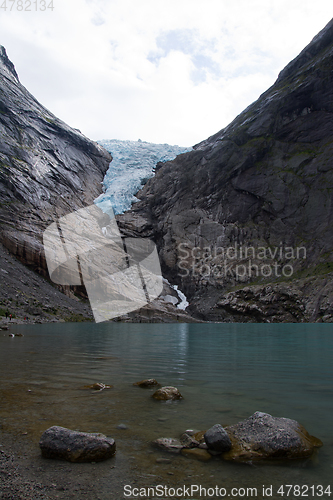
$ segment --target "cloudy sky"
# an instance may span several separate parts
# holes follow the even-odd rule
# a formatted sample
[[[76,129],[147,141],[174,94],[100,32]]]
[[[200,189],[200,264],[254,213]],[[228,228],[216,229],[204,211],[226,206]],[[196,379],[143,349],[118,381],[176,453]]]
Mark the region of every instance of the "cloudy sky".
[[[92,139],[126,139],[191,146],[220,130],[275,81],[280,70],[303,49],[333,16],[333,0],[53,0],[53,11],[49,0],[5,0],[1,0],[0,18],[0,44],[4,45],[10,58],[14,63],[22,84],[45,106],[57,116]]]

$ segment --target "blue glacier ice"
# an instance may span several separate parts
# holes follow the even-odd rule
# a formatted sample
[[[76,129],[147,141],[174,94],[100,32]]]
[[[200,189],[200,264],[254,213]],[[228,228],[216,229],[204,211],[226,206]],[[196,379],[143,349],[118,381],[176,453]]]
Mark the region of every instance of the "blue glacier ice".
[[[154,175],[154,169],[157,163],[161,161],[163,162],[174,159],[178,155],[191,150],[192,148],[188,148],[163,144],[155,144],[142,141],[118,140],[102,140],[97,142],[112,154],[113,159],[105,176],[103,181],[104,191],[95,201],[96,205],[107,214],[110,207],[115,214],[119,214],[131,208],[131,204],[137,200],[135,195],[146,181]]]

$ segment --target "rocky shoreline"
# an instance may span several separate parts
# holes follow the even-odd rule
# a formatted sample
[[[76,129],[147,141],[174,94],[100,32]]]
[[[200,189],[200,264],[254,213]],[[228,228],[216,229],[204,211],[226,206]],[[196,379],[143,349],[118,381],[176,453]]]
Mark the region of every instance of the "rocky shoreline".
[[[205,431],[200,431],[189,429],[184,432],[179,439],[171,438],[157,438],[152,444],[169,453],[184,454],[190,458],[206,461],[215,456],[227,461],[252,464],[259,461],[290,460],[310,458],[318,448],[323,446],[321,440],[309,434],[305,428],[295,420],[282,417],[274,417],[267,413],[256,411],[253,415],[231,426],[224,427],[220,424],[216,424]],[[40,438],[39,445],[43,458],[63,460],[73,463],[81,463],[85,462],[94,463],[106,460],[115,456],[117,447],[114,438],[100,433],[89,433],[74,430],[55,425],[45,430]],[[169,386],[156,390],[152,397],[158,400],[176,400],[182,398],[177,388]],[[163,398],[159,397],[162,390]],[[127,430],[125,426],[120,428]]]
[[[88,498],[92,500],[123,499],[125,485],[146,488],[150,484],[164,484],[172,487],[179,486],[179,480],[192,484],[195,477],[202,477],[201,481],[206,481],[215,476],[206,474],[214,466],[218,472],[226,465],[229,471],[261,463],[265,467],[270,468],[277,464],[301,461],[303,465],[308,461],[314,461],[318,450],[323,444],[320,440],[310,435],[297,421],[257,411],[251,416],[232,425],[224,427],[220,424],[216,424],[204,431],[188,429],[178,438],[160,438],[141,444],[139,455],[136,440],[122,438],[121,433],[115,438],[98,433],[92,433],[69,429],[55,425],[45,430],[41,436],[39,443],[30,441],[26,433],[15,435],[5,432],[0,423],[0,499],[5,500],[43,500]],[[134,383],[145,398],[154,398],[158,405],[168,404],[172,400],[184,399],[177,388],[172,386],[161,387],[155,379],[147,379]],[[205,462],[212,465],[207,470]]]
[[[36,443],[29,443],[24,435],[16,436],[3,432],[0,426],[0,491],[2,500],[44,500],[89,498],[89,500],[123,499],[125,484],[145,488],[150,484],[179,485],[176,475],[179,471],[179,466],[183,467],[183,482],[193,483],[193,471],[202,476],[208,473],[204,462],[209,462],[219,469],[223,463],[242,462],[244,467],[260,461],[266,468],[280,462],[313,460],[316,449],[322,445],[321,441],[311,436],[296,421],[285,418],[279,418],[257,411],[250,417],[232,426],[224,428],[218,423],[206,431],[186,430],[179,439],[171,438],[160,438],[151,443],[151,452],[148,443],[144,453],[152,458],[150,468],[130,454],[134,443],[127,443],[123,440],[117,440],[117,453],[113,439],[56,427],[48,429],[41,438],[40,445],[42,453],[37,448]],[[105,459],[92,457],[91,444],[93,440],[98,453],[105,441],[115,447],[110,454],[106,449]],[[87,460],[77,460],[77,443],[82,450],[82,438],[88,450]],[[61,449],[65,447],[72,448],[73,455],[66,449],[66,458]],[[57,449],[59,438],[62,445]],[[56,456],[60,448],[60,456]]]

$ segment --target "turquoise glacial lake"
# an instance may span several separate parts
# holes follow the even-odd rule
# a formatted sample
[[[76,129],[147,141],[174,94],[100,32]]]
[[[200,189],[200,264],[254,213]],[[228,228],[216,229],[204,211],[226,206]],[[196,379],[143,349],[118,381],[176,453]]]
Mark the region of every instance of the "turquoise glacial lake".
[[[88,432],[99,432],[114,437],[123,455],[137,460],[149,478],[162,477],[166,466],[155,461],[160,457],[170,458],[168,482],[181,484],[185,469],[189,478],[206,486],[243,487],[257,487],[262,489],[262,485],[322,485],[326,488],[330,483],[333,495],[333,326],[321,324],[176,324],[68,323],[62,324],[13,326],[11,332],[22,333],[22,337],[9,337],[7,332],[1,332],[0,341],[0,418],[4,431],[13,434],[27,433],[27,438],[37,450],[40,436],[50,425],[59,425]],[[167,454],[152,447],[151,441],[159,437],[179,437],[187,428],[205,430],[215,424],[230,425],[252,415],[256,410],[297,420],[313,435],[321,439],[324,445],[313,458],[303,461],[251,465],[227,463],[216,457],[208,462],[201,462],[181,456]],[[154,390],[135,387],[133,383],[146,378],[155,378],[163,385],[175,385],[184,396],[184,400],[173,402],[157,402],[150,397]],[[96,391],[83,387],[98,382],[113,385],[111,389]],[[309,490],[307,497],[314,497]]]

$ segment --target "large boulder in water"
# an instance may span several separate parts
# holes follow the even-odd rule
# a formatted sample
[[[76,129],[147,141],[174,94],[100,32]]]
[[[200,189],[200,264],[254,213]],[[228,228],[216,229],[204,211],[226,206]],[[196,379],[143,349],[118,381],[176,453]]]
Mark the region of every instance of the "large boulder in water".
[[[274,417],[266,413],[259,412],[255,412],[252,416],[232,426],[224,428],[228,434],[232,444],[231,450],[223,455],[223,458],[227,460],[244,461],[264,459],[299,459],[311,456],[315,448],[322,446],[322,442],[318,439],[310,435],[303,426],[293,419]]]
[[[66,460],[72,462],[95,462],[105,460],[113,456],[116,451],[116,446],[115,442],[112,438],[108,438],[102,434],[88,433],[75,431],[59,426],[53,426],[46,430],[41,437],[39,444],[43,458],[49,458]]]

